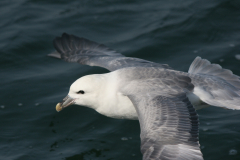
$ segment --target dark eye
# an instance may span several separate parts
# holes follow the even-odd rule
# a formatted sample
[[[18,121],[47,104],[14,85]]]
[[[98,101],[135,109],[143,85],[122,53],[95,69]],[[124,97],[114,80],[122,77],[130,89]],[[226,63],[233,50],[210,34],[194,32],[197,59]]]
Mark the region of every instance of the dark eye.
[[[82,94],[86,93],[82,90],[81,90],[76,93],[78,94]]]

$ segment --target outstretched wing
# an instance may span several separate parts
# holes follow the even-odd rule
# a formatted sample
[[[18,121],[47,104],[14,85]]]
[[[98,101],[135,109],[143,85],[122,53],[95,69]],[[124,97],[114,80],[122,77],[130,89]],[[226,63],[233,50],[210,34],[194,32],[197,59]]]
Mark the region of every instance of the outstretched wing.
[[[131,68],[118,71],[120,76],[124,79],[120,83],[120,92],[129,97],[133,104],[137,112],[141,130],[141,150],[143,154],[143,160],[203,160],[202,154],[199,147],[198,138],[198,116],[194,108],[188,99],[186,93],[193,90],[193,86],[189,77],[179,72],[175,72],[171,70],[167,70],[155,68],[144,68],[138,67],[136,72],[133,68]],[[141,77],[137,76],[141,75]]]
[[[73,35],[69,35],[63,32],[62,37],[56,37],[53,42],[56,51],[48,55],[54,57],[64,59],[65,61],[72,62],[76,62],[85,65],[95,66],[99,66],[107,69],[111,71],[112,71],[123,68],[130,67],[135,67],[139,66],[146,67],[158,67],[170,69],[169,65],[164,64],[160,64],[140,59],[136,58],[126,57],[119,53],[109,48],[102,44],[99,44],[95,42],[88,40],[84,38],[77,37]]]
[[[137,111],[139,120],[141,128],[141,151],[143,154],[143,160],[203,160],[202,154],[199,148],[198,137],[198,117],[193,107],[186,96],[187,95],[182,94],[181,96],[180,94],[176,96],[161,95],[153,97],[143,96],[145,97],[132,96],[128,96],[133,103]]]

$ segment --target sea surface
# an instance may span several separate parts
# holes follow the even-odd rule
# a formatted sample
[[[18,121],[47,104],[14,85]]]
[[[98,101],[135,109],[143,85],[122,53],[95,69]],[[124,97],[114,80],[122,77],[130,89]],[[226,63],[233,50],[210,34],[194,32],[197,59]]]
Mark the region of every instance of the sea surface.
[[[140,129],[138,121],[130,120],[114,119],[106,117],[89,108],[73,105],[58,113],[55,109],[56,104],[62,100],[67,94],[70,86],[76,79],[84,75],[93,74],[108,73],[106,69],[95,67],[83,66],[76,63],[70,63],[49,57],[46,55],[54,51],[52,40],[64,32],[89,39],[106,45],[127,56],[140,58],[169,65],[175,69],[187,72],[190,65],[197,55],[232,71],[235,75],[240,75],[240,0],[147,0],[117,0],[113,1],[105,0],[0,0],[0,160],[140,160],[142,156],[140,149]],[[204,160],[240,160],[240,110],[236,111],[213,107],[198,110],[200,121],[199,137]]]

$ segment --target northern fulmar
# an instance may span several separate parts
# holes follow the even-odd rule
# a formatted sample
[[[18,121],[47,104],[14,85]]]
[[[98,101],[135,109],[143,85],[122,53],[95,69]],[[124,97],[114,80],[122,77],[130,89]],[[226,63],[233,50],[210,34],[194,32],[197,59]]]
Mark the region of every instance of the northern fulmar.
[[[212,64],[207,60],[197,57],[195,58],[190,67],[188,73],[175,70],[165,64],[161,64],[137,58],[126,57],[102,44],[97,43],[84,38],[80,38],[76,36],[63,33],[61,37],[56,37],[53,42],[56,51],[48,55],[56,58],[60,58],[68,62],[76,62],[84,65],[104,67],[112,72],[104,74],[97,74],[84,76],[76,80],[71,86],[68,95],[64,98],[62,102],[57,104],[56,109],[58,111],[73,104],[84,106],[95,109],[99,113],[112,118],[138,119],[140,123],[141,132],[140,136],[141,140],[141,151],[143,155],[143,160],[204,160],[199,147],[198,132],[199,120],[195,108],[204,105],[211,105],[236,110],[240,109],[240,77],[233,74],[230,70],[224,69],[219,64]]]

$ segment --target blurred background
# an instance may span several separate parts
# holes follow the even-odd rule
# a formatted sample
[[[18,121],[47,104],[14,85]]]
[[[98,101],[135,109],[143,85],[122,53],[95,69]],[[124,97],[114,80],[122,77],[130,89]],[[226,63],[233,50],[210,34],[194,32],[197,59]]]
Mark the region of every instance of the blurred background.
[[[46,56],[54,50],[52,40],[64,32],[89,39],[106,45],[127,56],[140,58],[169,65],[175,69],[183,71],[188,71],[189,66],[197,55],[212,62],[220,64],[224,68],[232,70],[234,74],[240,75],[240,0],[170,0],[166,1],[158,0],[140,1],[128,0],[117,0],[113,1],[107,0],[50,0],[0,0],[0,7],[0,131],[0,160],[40,160],[44,159],[59,160],[138,160],[142,158],[140,151],[140,130],[138,121],[107,118],[88,108],[77,106],[71,106],[58,113],[55,110],[55,105],[66,96],[70,85],[78,78],[87,74],[104,73],[109,72],[102,68],[85,66],[56,59]],[[198,111],[200,119],[200,138],[201,149],[205,160],[240,160],[240,111],[225,110],[221,108],[210,107]]]

